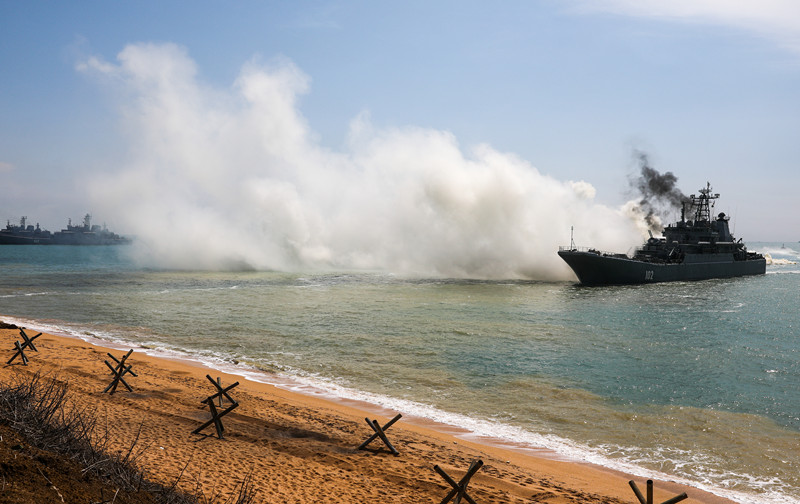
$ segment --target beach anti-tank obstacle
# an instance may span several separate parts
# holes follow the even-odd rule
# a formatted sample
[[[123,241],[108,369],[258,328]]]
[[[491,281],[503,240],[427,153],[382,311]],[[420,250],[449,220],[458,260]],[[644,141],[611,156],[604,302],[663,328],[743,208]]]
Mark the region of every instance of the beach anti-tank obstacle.
[[[18,340],[15,343],[16,352],[7,363],[10,365],[19,355],[24,365],[27,365],[29,360],[24,351],[26,347],[34,351],[39,352],[33,342],[35,339],[42,335],[41,332],[30,338],[25,331],[25,328],[19,328],[19,332],[23,339],[22,345]]]
[[[653,480],[647,480],[647,486],[646,490],[647,494],[646,498],[642,494],[635,482],[631,480],[629,484],[641,504],[655,504],[653,498]],[[687,493],[682,493],[663,502],[660,504],[674,504],[688,498]]]
[[[103,393],[107,392],[111,395],[114,394],[119,383],[121,383],[131,392],[133,391],[132,387],[123,378],[125,374],[129,374],[134,377],[138,376],[132,371],[132,365],[126,365],[126,361],[133,352],[132,348],[119,360],[110,353],[106,354],[115,361],[116,366],[112,366],[107,360],[104,361],[105,365],[110,369],[112,374],[114,375],[111,383],[104,389]]]
[[[365,420],[375,433],[371,436],[360,445],[357,449],[366,449],[366,446],[374,440],[380,438],[390,451],[395,455],[399,455],[399,452],[394,447],[388,439],[385,433],[385,431],[402,417],[402,414],[397,414],[394,418],[381,427],[377,420],[370,420],[369,418],[365,418]]]
[[[206,375],[206,377],[218,391],[201,402],[208,405],[212,416],[212,418],[194,430],[192,434],[198,434],[204,429],[213,423],[219,439],[224,439],[223,433],[224,427],[221,421],[222,417],[234,410],[239,404],[228,393],[230,390],[239,385],[238,381],[227,387],[223,388],[219,379],[215,381],[210,375]],[[218,410],[214,399],[219,399],[220,409],[222,406],[222,398],[224,397],[232,404],[222,411]]]
[[[22,348],[30,347],[34,351],[38,352],[38,350],[35,346],[33,342],[34,340],[43,334],[40,332],[34,336],[29,337],[25,331],[25,328],[20,328],[19,331],[24,341]]]
[[[483,461],[480,459],[472,462],[468,470],[462,478],[457,482],[452,478],[438,465],[434,465],[434,470],[443,477],[448,484],[453,487],[440,504],[445,504],[454,498],[455,504],[460,504],[462,499],[464,499],[471,504],[477,504],[475,500],[467,494],[467,488],[470,478],[483,466]]]

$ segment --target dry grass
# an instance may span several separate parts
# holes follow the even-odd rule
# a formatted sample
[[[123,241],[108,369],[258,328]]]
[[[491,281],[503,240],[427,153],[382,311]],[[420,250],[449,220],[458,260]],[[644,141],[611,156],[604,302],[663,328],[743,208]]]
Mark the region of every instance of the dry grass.
[[[38,373],[33,375],[18,374],[12,383],[0,384],[0,423],[14,431],[29,448],[28,458],[22,457],[20,461],[48,461],[37,465],[28,465],[23,471],[31,472],[30,480],[43,480],[63,499],[61,493],[53,482],[56,478],[47,474],[58,470],[79,473],[68,475],[75,481],[97,480],[108,489],[107,500],[86,500],[85,502],[151,502],[155,504],[254,504],[255,500],[250,475],[245,477],[231,496],[205,495],[198,482],[193,496],[176,490],[182,475],[168,487],[148,480],[145,473],[137,467],[137,460],[148,447],[139,447],[139,432],[122,451],[114,451],[109,444],[109,425],[102,422],[96,411],[88,411],[77,406],[69,397],[68,385],[54,376],[44,376]],[[95,492],[103,499],[106,493],[102,486],[86,492],[87,496]],[[61,465],[52,460],[52,455],[69,463]],[[13,449],[22,451],[22,444],[18,443]],[[5,489],[6,474],[2,476]],[[32,472],[34,466],[39,474]],[[16,452],[13,459],[18,460]],[[16,485],[21,488],[27,485]]]

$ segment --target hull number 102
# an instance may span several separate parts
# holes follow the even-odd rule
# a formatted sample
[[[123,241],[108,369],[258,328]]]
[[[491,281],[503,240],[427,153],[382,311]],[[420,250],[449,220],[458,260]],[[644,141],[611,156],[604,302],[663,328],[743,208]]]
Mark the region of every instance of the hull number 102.
[[[653,280],[654,276],[654,271],[652,270],[646,270],[645,273],[645,280]]]

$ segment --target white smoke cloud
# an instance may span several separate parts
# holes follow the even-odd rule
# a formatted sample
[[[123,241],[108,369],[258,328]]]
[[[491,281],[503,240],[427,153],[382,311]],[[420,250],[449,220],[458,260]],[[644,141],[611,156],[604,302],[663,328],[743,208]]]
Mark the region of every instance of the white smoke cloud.
[[[570,279],[572,274],[556,253],[558,245],[569,243],[570,226],[576,226],[576,241],[603,249],[627,249],[642,237],[628,209],[614,209],[594,203],[595,188],[585,182],[559,181],[540,172],[524,160],[482,144],[465,151],[450,132],[412,127],[388,129],[374,128],[367,113],[355,117],[350,126],[348,147],[340,153],[322,147],[297,107],[298,96],[308,91],[310,79],[287,59],[264,65],[247,62],[231,89],[216,89],[199,83],[195,64],[183,49],[174,45],[137,44],[125,47],[114,64],[94,58],[79,68],[107,79],[120,97],[130,154],[119,167],[98,177],[91,190],[96,206],[138,239],[135,251],[149,265],[175,268],[336,269],[375,269],[403,274],[479,278]]]

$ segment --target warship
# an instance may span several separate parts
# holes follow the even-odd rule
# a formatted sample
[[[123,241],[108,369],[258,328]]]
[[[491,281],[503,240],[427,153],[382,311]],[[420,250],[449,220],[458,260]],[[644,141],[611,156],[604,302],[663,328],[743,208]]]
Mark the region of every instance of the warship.
[[[663,228],[662,237],[656,239],[650,231],[650,238],[631,255],[620,253],[603,252],[592,248],[580,248],[573,245],[559,247],[558,254],[573,270],[582,284],[591,286],[678,281],[688,281],[764,274],[766,269],[766,258],[760,254],[747,250],[741,239],[736,241],[729,228],[729,217],[722,213],[712,219],[713,203],[720,195],[711,193],[711,186],[708,182],[706,188],[701,189],[698,195],[692,194],[682,205],[680,221]],[[686,221],[687,211],[691,219]]]
[[[113,245],[130,243],[130,239],[118,235],[98,225],[91,225],[91,214],[86,214],[81,224],[75,226],[69,218],[67,227],[56,233],[41,229],[38,223],[34,226],[27,223],[27,217],[21,217],[19,225],[12,225],[9,220],[5,229],[0,229],[0,245]]]

